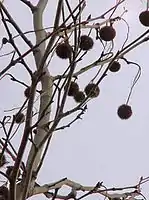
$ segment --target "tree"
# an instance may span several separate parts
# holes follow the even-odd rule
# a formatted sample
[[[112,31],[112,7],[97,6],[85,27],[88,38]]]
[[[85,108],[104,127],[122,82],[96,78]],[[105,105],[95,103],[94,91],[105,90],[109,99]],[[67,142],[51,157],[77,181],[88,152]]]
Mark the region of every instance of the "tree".
[[[129,35],[129,26],[123,18],[127,10],[124,10],[120,15],[115,14],[118,8],[122,6],[125,0],[120,0],[112,7],[105,12],[94,18],[90,14],[84,17],[83,15],[87,2],[83,0],[76,1],[74,6],[67,0],[58,0],[56,3],[57,7],[53,24],[50,30],[44,26],[43,21],[44,12],[48,4],[48,0],[39,0],[36,6],[29,1],[19,0],[30,9],[33,20],[34,31],[22,31],[5,5],[5,1],[0,3],[1,20],[6,34],[2,41],[2,48],[9,44],[9,53],[2,55],[7,57],[7,65],[3,67],[0,72],[1,81],[7,77],[19,85],[24,93],[25,99],[18,107],[8,111],[0,122],[3,136],[0,140],[1,148],[0,158],[1,162],[1,169],[7,162],[7,156],[11,157],[12,166],[8,166],[7,170],[3,170],[0,172],[5,182],[0,188],[1,199],[24,200],[32,196],[39,194],[44,194],[47,198],[56,199],[54,198],[67,199],[71,198],[80,199],[92,194],[97,193],[104,197],[111,199],[134,199],[142,195],[140,186],[149,180],[142,177],[136,185],[122,188],[106,188],[102,181],[91,187],[82,185],[66,178],[64,178],[53,183],[41,185],[37,182],[37,178],[41,169],[44,164],[44,160],[51,141],[52,136],[55,132],[60,131],[69,127],[78,120],[83,117],[88,107],[88,102],[96,98],[100,95],[100,83],[112,73],[118,72],[121,68],[121,60],[127,64],[137,66],[138,71],[134,79],[126,102],[119,107],[117,111],[118,116],[123,120],[131,117],[132,111],[129,101],[132,91],[140,76],[141,72],[141,68],[139,64],[133,61],[127,60],[127,53],[132,51],[137,47],[148,41],[148,29],[138,37],[128,43]],[[115,49],[115,39],[117,32],[115,26],[116,21],[126,23],[128,28],[128,32],[121,48],[117,52]],[[101,47],[99,57],[82,68],[81,62],[85,60],[90,51],[94,51],[94,46],[96,42],[100,42]],[[81,90],[78,82],[85,73],[89,73],[93,68],[97,68],[93,76],[88,82],[83,91]],[[17,68],[18,66],[22,68],[23,72],[28,74],[30,82],[16,78],[13,73],[13,68]],[[64,66],[57,74],[53,76],[51,68],[53,60],[57,56]],[[140,14],[140,22],[145,26],[149,26],[148,15],[148,10]],[[14,148],[14,137],[21,128],[23,133],[19,141],[18,150]],[[71,188],[71,192],[65,196],[61,195],[59,191],[64,184]],[[28,56],[31,56],[35,63],[36,69],[27,62]],[[28,35],[30,33],[35,34],[36,43],[34,43]],[[76,103],[72,106],[68,107],[68,98]],[[27,51],[23,51],[21,45],[27,46]],[[29,149],[26,162],[23,157]],[[122,194],[109,192],[123,190]],[[86,193],[78,197],[79,190]],[[86,29],[85,35],[81,30]]]

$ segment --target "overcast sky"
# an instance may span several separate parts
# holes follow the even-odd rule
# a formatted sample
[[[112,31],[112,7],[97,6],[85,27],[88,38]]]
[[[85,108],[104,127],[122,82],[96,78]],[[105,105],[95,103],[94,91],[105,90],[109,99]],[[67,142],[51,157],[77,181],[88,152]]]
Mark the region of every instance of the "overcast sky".
[[[103,181],[107,187],[122,187],[128,185],[134,185],[138,183],[140,176],[149,176],[149,161],[148,157],[149,147],[148,143],[149,139],[149,92],[148,88],[149,82],[149,58],[148,54],[149,50],[149,44],[145,43],[125,56],[130,60],[136,62],[141,66],[142,71],[142,75],[134,89],[130,101],[134,115],[128,120],[124,121],[119,119],[116,113],[117,109],[121,104],[125,103],[133,80],[137,72],[137,67],[121,62],[122,67],[119,73],[114,74],[110,73],[100,85],[101,94],[98,98],[93,100],[89,103],[87,112],[83,117],[83,121],[78,121],[69,128],[54,134],[49,151],[45,160],[45,163],[40,173],[39,182],[42,184],[57,180],[65,177],[86,185],[94,185],[99,181]],[[129,10],[124,17],[127,21],[130,27],[129,43],[147,29],[139,23],[138,17],[140,12],[146,8],[145,1],[137,0],[126,0],[126,4],[123,4],[115,16],[123,12],[124,7]],[[3,94],[0,101],[0,114],[3,115],[3,110],[11,108],[14,106],[18,106],[22,103],[23,93],[22,87],[16,87],[14,92],[14,85],[6,78],[1,81],[0,88]],[[32,30],[32,21],[31,14],[27,7],[17,1],[5,0],[5,4],[16,21],[24,31]],[[94,17],[98,16],[114,5],[115,0],[108,0],[104,1],[94,0],[88,0],[84,15],[86,17],[90,14]],[[114,26],[117,32],[115,41],[116,45],[116,50],[121,47],[126,37],[127,27],[123,21],[118,21]],[[85,61],[81,63],[81,66],[88,64],[98,58],[101,52],[101,46],[99,41],[95,41],[95,46],[86,57]],[[55,13],[55,1],[50,1],[45,13],[44,22],[45,26],[51,26],[53,22],[52,20]],[[53,74],[58,73],[66,64],[59,59],[55,57],[50,68]],[[29,79],[26,73],[19,66],[11,71],[19,78],[29,83]],[[88,84],[92,77],[93,71],[80,77],[79,82],[81,88]],[[149,184],[143,187],[144,194],[148,196],[148,188]],[[33,60],[30,56],[26,59],[31,66],[34,64]],[[1,66],[7,63],[7,59],[0,59]],[[68,101],[69,106],[75,105],[70,98]],[[4,37],[4,32],[0,32],[0,37]],[[26,50],[26,46],[21,47],[22,51]],[[8,48],[7,46],[2,52],[7,52]],[[71,0],[72,4],[77,1]],[[15,141],[21,137],[17,136]],[[42,199],[40,196],[35,199]],[[88,33],[84,31],[82,33]],[[18,146],[16,141],[16,146]]]

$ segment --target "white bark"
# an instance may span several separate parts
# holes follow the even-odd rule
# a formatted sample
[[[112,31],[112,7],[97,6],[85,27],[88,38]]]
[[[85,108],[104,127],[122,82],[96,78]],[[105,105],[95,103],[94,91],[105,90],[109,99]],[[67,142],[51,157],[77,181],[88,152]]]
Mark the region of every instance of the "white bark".
[[[36,171],[37,168],[40,162],[41,154],[42,154],[43,146],[42,147],[38,152],[35,159],[34,163],[32,163],[35,152],[35,147],[36,146],[32,145],[28,158],[26,168],[26,172],[27,170],[26,176],[24,180],[24,188],[28,188],[24,190],[22,199],[26,199],[26,193],[27,195],[29,189],[33,189],[34,184],[34,180],[31,185],[29,184],[31,180],[32,171]],[[43,25],[43,13],[45,9],[48,2],[48,0],[40,0],[36,8],[37,9],[33,14],[33,21],[35,33],[36,35],[36,45],[46,37],[46,33],[45,30],[39,31],[36,32],[36,30],[40,30],[44,28]],[[39,119],[41,115],[41,114],[46,106],[47,104],[50,100],[52,93],[52,79],[48,70],[45,66],[45,62],[42,70],[46,73],[45,74],[41,79],[41,84],[43,93],[40,97],[40,98]],[[40,143],[47,133],[46,132],[43,128],[39,128],[44,124],[45,124],[49,122],[50,114],[50,106],[49,106],[44,116],[40,121],[37,128],[37,133],[35,136],[34,140],[34,144],[39,145]],[[38,69],[41,61],[45,52],[45,49],[46,45],[44,41],[38,48],[37,50],[39,50],[34,54],[37,69]]]

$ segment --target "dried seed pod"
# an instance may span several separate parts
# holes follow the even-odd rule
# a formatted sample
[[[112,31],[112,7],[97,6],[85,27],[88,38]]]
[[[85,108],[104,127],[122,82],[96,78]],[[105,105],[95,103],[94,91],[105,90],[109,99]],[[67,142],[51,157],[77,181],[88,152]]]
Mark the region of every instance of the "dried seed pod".
[[[8,41],[8,39],[4,37],[2,40],[2,44],[6,44]]]
[[[99,86],[93,83],[91,83],[87,85],[84,90],[87,96],[92,97],[90,98],[94,98],[98,96],[100,92]]]
[[[141,24],[147,27],[149,26],[149,11],[147,10],[142,12],[141,12],[139,16],[139,21],[140,19]]]
[[[0,154],[1,159],[0,162],[0,167],[3,167],[7,162],[6,157],[3,153],[3,156],[1,152]],[[1,158],[1,156],[2,156],[2,157]]]
[[[118,116],[122,119],[127,119],[131,117],[132,115],[132,111],[131,106],[127,105],[128,104],[124,104],[120,106],[119,107],[117,111]]]
[[[80,91],[79,90],[79,87],[77,83],[72,81],[70,84],[70,86],[68,92],[68,96],[74,96],[76,92]],[[65,85],[64,89],[64,91],[66,87]]]
[[[121,66],[119,62],[117,61],[113,61],[113,63],[111,65],[109,69],[111,72],[115,72],[119,71]]]
[[[37,134],[37,129],[35,129],[37,128],[33,129],[33,133],[36,134]]]
[[[102,40],[106,41],[110,41],[114,39],[116,35],[116,33],[115,29],[111,26],[106,26],[101,28],[99,33]]]
[[[23,123],[25,119],[25,115],[22,113],[20,112],[16,114],[15,117],[15,122],[19,124]]]
[[[79,92],[76,92],[74,96],[74,100],[78,103],[81,103],[85,98],[85,94],[81,91],[77,91]]]
[[[0,186],[0,196],[2,200],[8,200],[9,192],[9,191],[7,187],[3,185],[4,186]]]
[[[29,98],[30,96],[30,87],[27,87],[24,92],[25,97]]]
[[[6,175],[10,177],[13,170],[14,166],[7,166]],[[18,172],[18,177],[19,177],[21,173],[20,170],[20,168]]]
[[[56,52],[57,56],[63,59],[66,59],[71,57],[72,52],[72,48],[69,44],[65,43],[61,43],[63,44],[59,44],[56,48]]]
[[[87,51],[91,49],[93,47],[94,43],[92,38],[86,35],[82,35],[80,38],[80,42],[79,46],[81,50]]]

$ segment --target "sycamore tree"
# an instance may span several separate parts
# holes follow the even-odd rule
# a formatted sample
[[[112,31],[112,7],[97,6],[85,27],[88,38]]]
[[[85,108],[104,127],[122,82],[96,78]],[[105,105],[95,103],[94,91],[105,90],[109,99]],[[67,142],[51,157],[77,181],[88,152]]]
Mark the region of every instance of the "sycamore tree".
[[[83,118],[88,107],[88,103],[96,100],[101,95],[100,90],[100,84],[104,79],[104,85],[110,75],[118,72],[122,67],[121,62],[125,62],[128,65],[135,65],[137,68],[137,73],[132,83],[131,88],[125,103],[124,103],[117,108],[117,115],[122,121],[133,117],[132,106],[128,103],[134,87],[141,75],[141,69],[140,65],[132,60],[127,59],[127,53],[128,53],[141,46],[149,40],[148,29],[137,37],[128,42],[130,29],[129,24],[125,19],[126,9],[121,12],[117,10],[122,7],[126,0],[119,0],[104,12],[95,17],[91,12],[85,17],[84,12],[88,1],[82,0],[75,1],[63,0],[59,0],[55,1],[56,7],[54,19],[50,27],[44,27],[44,12],[47,6],[52,1],[44,0],[38,0],[36,5],[28,0],[19,0],[23,5],[28,8],[33,26],[33,30],[22,30],[7,8],[4,1],[0,1],[1,27],[5,33],[1,42],[1,53],[5,47],[8,53],[2,53],[0,59],[5,61],[6,64],[2,65],[0,71],[0,76],[1,84],[4,79],[9,78],[9,82],[14,88],[19,85],[24,98],[17,96],[16,99],[23,98],[18,106],[5,111],[0,123],[1,136],[0,140],[1,150],[0,157],[1,177],[0,200],[24,200],[38,194],[42,194],[49,199],[82,199],[96,193],[101,197],[117,200],[120,199],[140,199],[145,198],[142,193],[141,186],[149,180],[148,177],[141,177],[135,185],[122,188],[107,188],[101,180],[94,186],[85,186],[72,180],[65,178],[58,180],[52,183],[44,183],[40,185],[37,180],[39,173],[43,166],[50,143],[53,135],[71,126],[78,120]],[[118,33],[115,27],[115,23],[123,23],[127,28],[127,33],[119,49],[115,49],[116,37]],[[149,19],[148,2],[146,2],[146,9],[139,13],[140,26],[149,27]],[[84,65],[82,64],[92,50],[94,52],[94,47],[98,42],[98,55],[93,62]],[[85,73],[90,74],[91,69],[97,69],[90,75],[84,90],[80,89],[79,80],[83,79]],[[22,68],[23,72],[27,74],[29,82],[14,75],[13,71]],[[60,67],[54,75],[52,72],[51,67],[57,63],[52,61],[55,59],[61,61],[64,67]],[[61,189],[64,185],[72,189],[66,196],[61,193]],[[19,141],[14,139],[18,132],[22,133]],[[32,63],[27,62],[29,55],[32,59]],[[68,99],[74,103],[68,105]],[[13,1],[13,7],[17,2]],[[24,160],[24,154],[28,156]],[[21,49],[24,45],[26,50]],[[14,147],[17,142],[17,148]],[[6,92],[4,87],[4,93]]]

